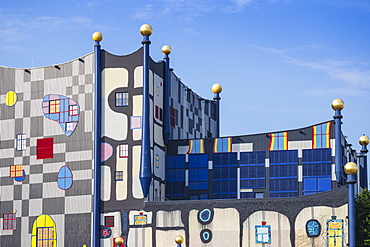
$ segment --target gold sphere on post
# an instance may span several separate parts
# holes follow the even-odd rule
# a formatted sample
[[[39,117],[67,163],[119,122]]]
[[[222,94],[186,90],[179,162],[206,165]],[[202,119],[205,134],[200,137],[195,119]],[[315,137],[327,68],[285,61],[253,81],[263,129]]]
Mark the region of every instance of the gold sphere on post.
[[[115,244],[117,245],[121,245],[125,242],[124,241],[122,237],[119,237],[115,238]]]
[[[333,100],[331,105],[333,110],[342,110],[344,107],[344,103],[342,99],[335,99]]]
[[[103,38],[102,34],[99,32],[94,32],[92,36],[92,39],[95,41],[100,42]]]
[[[180,235],[179,235],[175,237],[175,243],[178,244],[182,244],[184,242],[184,238]]]
[[[222,86],[219,84],[217,83],[213,85],[212,88],[212,92],[215,93],[221,93],[222,91]]]
[[[349,162],[344,166],[344,170],[347,175],[355,175],[357,173],[358,169],[357,165],[355,165],[357,164],[353,162]]]
[[[149,36],[151,35],[153,31],[151,26],[148,24],[143,24],[140,28],[140,32],[142,35],[143,36]]]
[[[370,142],[369,137],[365,135],[362,135],[359,139],[359,144],[365,146],[369,144]]]
[[[162,48],[162,53],[167,55],[171,53],[172,51],[171,47],[168,45],[164,45]]]

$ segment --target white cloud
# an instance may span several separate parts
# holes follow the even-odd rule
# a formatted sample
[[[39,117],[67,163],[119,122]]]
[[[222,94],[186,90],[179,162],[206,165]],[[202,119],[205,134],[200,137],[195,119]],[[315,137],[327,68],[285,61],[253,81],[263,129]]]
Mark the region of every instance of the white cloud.
[[[333,82],[345,83],[345,88],[350,87],[355,87],[356,89],[365,88],[370,88],[370,69],[359,66],[360,63],[356,61],[345,60],[327,59],[322,60],[318,61],[307,61],[288,55],[288,53],[292,51],[297,50],[297,48],[289,49],[280,49],[269,47],[262,47],[251,45],[250,46],[258,49],[265,52],[278,55],[286,61],[297,66],[305,67],[311,69],[319,71],[326,73]],[[326,48],[322,45],[308,45],[306,46],[302,46],[298,49],[303,49],[304,47],[311,48]]]

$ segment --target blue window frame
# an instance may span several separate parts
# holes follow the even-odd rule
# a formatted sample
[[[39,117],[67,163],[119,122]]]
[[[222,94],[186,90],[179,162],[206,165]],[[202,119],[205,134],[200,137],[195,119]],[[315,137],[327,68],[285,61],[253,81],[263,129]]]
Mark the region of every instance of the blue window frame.
[[[318,237],[320,235],[321,231],[321,226],[319,222],[317,220],[313,219],[308,221],[307,220],[306,227],[306,232],[308,237]]]
[[[116,95],[115,102],[116,107],[121,107],[130,105],[129,104],[129,96],[128,92],[116,92],[115,97]]]
[[[257,225],[255,226],[256,238],[256,243],[259,244],[270,244],[271,242],[271,232],[270,225]]]
[[[16,150],[19,151],[26,150],[26,134],[17,134],[16,141]]]
[[[72,186],[73,182],[73,176],[71,171],[68,166],[62,166],[59,171],[58,174],[58,187],[63,190],[67,190]]]

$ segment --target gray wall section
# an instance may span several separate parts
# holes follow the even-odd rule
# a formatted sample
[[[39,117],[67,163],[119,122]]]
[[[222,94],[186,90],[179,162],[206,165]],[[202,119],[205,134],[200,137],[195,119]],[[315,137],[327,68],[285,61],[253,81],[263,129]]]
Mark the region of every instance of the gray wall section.
[[[65,233],[64,246],[82,246],[85,244],[90,247],[91,225],[91,214],[70,214],[65,216]]]
[[[257,211],[273,211],[286,215],[290,223],[290,239],[293,247],[295,242],[295,220],[301,210],[307,207],[320,206],[326,206],[336,208],[348,203],[348,191],[347,186],[343,186],[343,187],[326,192],[308,196],[303,196],[290,198],[258,199],[221,200],[211,200],[189,201],[159,202],[146,202],[143,210],[147,212],[153,212],[153,216],[159,211],[173,211],[177,210],[181,211],[182,222],[184,223],[185,233],[184,239],[189,239],[189,220],[188,220],[190,211],[194,209],[201,210],[206,208],[210,209],[219,208],[234,208],[239,212],[240,218],[240,243],[242,243],[243,235],[243,222],[252,214]],[[161,247],[156,245],[155,234],[152,235],[153,247]],[[153,233],[156,231],[156,224],[155,220],[152,224],[153,228]],[[189,241],[186,241],[186,247],[189,247]]]

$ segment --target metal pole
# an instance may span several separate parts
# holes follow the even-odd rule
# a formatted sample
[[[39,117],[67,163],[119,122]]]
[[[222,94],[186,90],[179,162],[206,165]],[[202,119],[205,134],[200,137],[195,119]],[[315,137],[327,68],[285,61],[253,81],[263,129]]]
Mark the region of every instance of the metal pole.
[[[348,229],[349,247],[354,247],[356,246],[356,242],[355,217],[355,185],[356,181],[355,176],[357,175],[348,175],[347,179],[348,189],[348,223],[349,225]]]
[[[152,178],[151,164],[150,143],[150,113],[149,90],[149,58],[150,60],[149,53],[149,49],[150,41],[148,35],[144,35],[142,43],[144,51],[143,52],[143,100],[142,123],[142,138],[141,153],[140,178],[144,199],[148,195],[150,183]]]
[[[341,120],[343,117],[340,110],[336,110],[335,113],[335,115],[333,117],[335,121],[335,170],[336,180],[339,184],[340,183],[342,174],[342,153],[341,134]]]
[[[93,208],[93,226],[92,232],[93,239],[92,247],[100,247],[100,176],[101,146],[100,140],[101,136],[101,49],[99,41],[95,41],[94,51],[95,71],[94,69],[95,77],[95,101],[94,134],[94,185]]]
[[[163,120],[164,126],[164,143],[167,144],[170,136],[170,85],[170,74],[169,57],[169,53],[165,54],[164,55],[164,104],[164,117],[163,115],[164,122]]]

